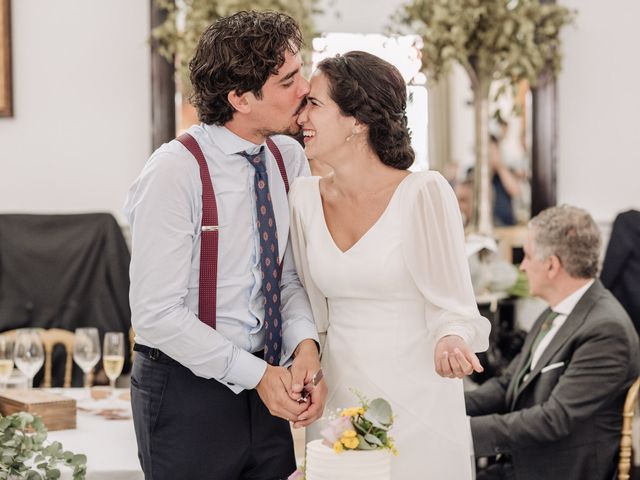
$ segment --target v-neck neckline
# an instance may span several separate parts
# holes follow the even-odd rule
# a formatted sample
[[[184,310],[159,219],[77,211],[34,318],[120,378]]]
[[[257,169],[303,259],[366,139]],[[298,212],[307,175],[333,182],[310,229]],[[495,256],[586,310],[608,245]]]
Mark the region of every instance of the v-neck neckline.
[[[337,244],[328,226],[324,210],[324,205],[320,190],[320,179],[323,177],[317,177],[316,186],[317,199],[320,205],[321,219],[326,233],[332,245],[341,255],[345,255],[352,251],[356,247],[370,234],[386,215],[396,197],[398,192],[403,184],[411,175],[411,172],[399,182],[389,200],[384,210],[365,232],[351,246],[345,250],[342,250]]]

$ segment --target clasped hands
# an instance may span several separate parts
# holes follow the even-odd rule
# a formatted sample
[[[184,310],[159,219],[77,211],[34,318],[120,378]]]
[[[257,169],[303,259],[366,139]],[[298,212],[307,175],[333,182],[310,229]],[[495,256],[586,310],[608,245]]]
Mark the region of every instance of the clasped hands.
[[[312,377],[320,368],[319,356],[316,344],[313,340],[308,339],[301,342],[296,349],[292,366],[287,368],[268,365],[262,378],[256,387],[257,392],[261,399],[272,415],[283,418],[293,423],[293,428],[298,428],[308,426],[322,416],[327,393],[326,381],[321,380],[311,391],[307,401],[299,402],[304,385],[311,381]]]
[[[461,337],[457,335],[446,335],[438,340],[435,349],[435,358],[434,358],[436,373],[442,377],[453,378],[462,378],[466,375],[469,375],[475,371],[479,373],[484,370],[478,358]]]

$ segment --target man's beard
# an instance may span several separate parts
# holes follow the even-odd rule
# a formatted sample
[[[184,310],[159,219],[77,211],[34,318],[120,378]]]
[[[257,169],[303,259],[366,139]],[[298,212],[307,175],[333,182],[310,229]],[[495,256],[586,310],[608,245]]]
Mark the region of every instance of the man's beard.
[[[268,137],[274,135],[287,135],[296,138],[303,145],[302,135],[302,127],[298,124],[297,120],[300,113],[306,105],[307,101],[306,96],[301,102],[299,106],[292,117],[293,122],[286,126],[278,129],[268,128],[260,132],[263,136]]]
[[[260,132],[263,136],[267,137],[275,135],[286,135],[296,137],[302,132],[302,128],[295,121],[294,123],[282,128],[277,129],[271,128],[265,129]]]

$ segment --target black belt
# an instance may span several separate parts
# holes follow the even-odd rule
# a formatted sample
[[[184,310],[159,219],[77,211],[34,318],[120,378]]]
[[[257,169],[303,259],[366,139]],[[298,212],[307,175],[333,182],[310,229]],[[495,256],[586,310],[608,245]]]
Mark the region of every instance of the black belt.
[[[169,365],[178,365],[182,366],[181,364],[158,349],[135,343],[134,346],[134,351],[139,352],[147,356],[150,360]],[[264,354],[262,350],[253,353],[253,355],[261,359],[263,359]]]
[[[163,364],[172,365],[181,365],[176,361],[156,348],[152,348],[147,346],[135,343],[134,346],[134,351],[144,354],[148,358],[153,361],[156,361]]]

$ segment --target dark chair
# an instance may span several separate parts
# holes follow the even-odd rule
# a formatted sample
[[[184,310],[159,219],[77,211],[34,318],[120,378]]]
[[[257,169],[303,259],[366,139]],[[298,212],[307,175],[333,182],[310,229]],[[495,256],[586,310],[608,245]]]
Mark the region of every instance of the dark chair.
[[[131,323],[131,314],[128,300],[130,255],[120,227],[112,215],[104,213],[53,215],[0,214],[0,331],[27,327],[49,329],[55,328],[74,332],[77,327],[97,327],[102,337],[105,331],[122,331],[127,339]],[[63,348],[53,350],[53,386],[63,386],[67,363]],[[73,385],[80,385],[83,379],[79,368],[74,368]],[[125,372],[130,368],[129,354],[127,349]]]

